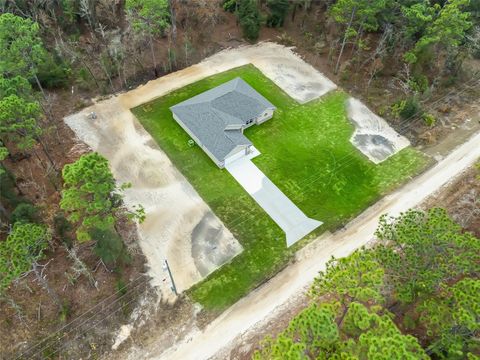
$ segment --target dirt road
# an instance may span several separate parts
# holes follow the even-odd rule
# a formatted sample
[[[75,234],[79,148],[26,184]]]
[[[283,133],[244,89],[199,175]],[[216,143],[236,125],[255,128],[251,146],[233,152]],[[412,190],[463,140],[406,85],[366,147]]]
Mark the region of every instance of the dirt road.
[[[333,256],[344,257],[371,240],[380,216],[385,213],[394,215],[418,205],[476,162],[480,156],[480,132],[478,132],[432,168],[395,192],[387,196],[365,211],[342,230],[333,234],[325,234],[297,253],[295,262],[268,282],[231,307],[202,331],[198,330],[181,343],[162,353],[155,353],[155,349],[147,349],[148,353],[140,354],[136,358],[196,360],[214,358],[227,358],[229,345],[235,338],[253,327],[259,322],[268,320],[275,310],[288,302],[290,298],[307,288],[318,272],[324,270],[326,262]]]

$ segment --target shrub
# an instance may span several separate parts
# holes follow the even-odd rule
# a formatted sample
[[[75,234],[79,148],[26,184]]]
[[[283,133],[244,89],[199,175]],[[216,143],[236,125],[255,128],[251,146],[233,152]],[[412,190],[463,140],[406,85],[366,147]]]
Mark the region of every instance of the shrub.
[[[421,108],[416,97],[410,97],[405,100],[401,100],[393,104],[391,108],[392,114],[396,117],[400,117],[405,120],[412,118],[420,112]]]
[[[222,6],[224,10],[229,12],[234,13],[237,7],[237,1],[235,0],[224,0]]]
[[[428,90],[429,84],[428,78],[424,75],[416,75],[418,76],[414,76],[408,81],[408,85],[411,90],[415,92],[422,93],[426,92]]]
[[[436,121],[436,120],[435,116],[429,113],[424,113],[422,116],[422,118],[426,124],[427,125],[431,127],[435,125]]]
[[[125,295],[128,291],[128,286],[126,282],[121,278],[118,278],[115,284],[117,292],[119,293],[119,296],[121,296]]]
[[[59,317],[60,322],[65,323],[68,319],[71,313],[71,306],[68,300],[64,300],[63,305],[62,303],[61,308],[58,315]]]
[[[21,203],[17,205],[11,216],[11,222],[14,223],[18,222],[29,223],[39,223],[38,214],[39,210],[33,205],[29,203]]]
[[[94,249],[94,253],[102,259],[106,264],[115,266],[124,264],[130,262],[130,257],[124,244],[120,236],[115,232],[111,230],[106,230],[95,228],[90,231],[91,238],[96,241]]]
[[[60,238],[62,242],[66,244],[69,248],[73,243],[72,239],[68,233],[72,230],[72,226],[68,220],[66,218],[63,213],[59,213],[55,215],[54,220],[54,227],[56,235]]]
[[[42,85],[48,88],[59,88],[67,86],[70,76],[71,70],[66,63],[64,63],[60,60],[55,60],[49,57],[49,59],[43,64],[39,66],[38,77]]]
[[[272,27],[279,27],[283,26],[284,20],[288,12],[289,8],[289,0],[267,0],[267,5],[270,11],[270,14],[267,20],[267,26]]]
[[[284,32],[277,36],[277,38],[279,43],[286,46],[292,46],[294,43],[294,41],[292,37],[290,36],[285,32]]]
[[[15,179],[12,173],[6,169],[7,168],[2,167],[4,173],[0,173],[0,200],[2,200],[3,204],[7,204],[12,208],[16,206],[22,202],[22,198],[15,192]]]
[[[258,39],[260,28],[260,13],[254,0],[244,0],[239,4],[238,9],[237,15],[245,38],[251,41]]]
[[[416,97],[409,97],[405,102],[405,104],[403,108],[400,112],[400,116],[404,119],[409,119],[413,117],[419,112],[421,108]]]

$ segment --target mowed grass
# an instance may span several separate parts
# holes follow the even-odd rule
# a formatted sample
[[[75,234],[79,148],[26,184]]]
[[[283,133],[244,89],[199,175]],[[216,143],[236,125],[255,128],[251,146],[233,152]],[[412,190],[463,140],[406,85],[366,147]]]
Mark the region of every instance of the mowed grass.
[[[349,142],[353,128],[346,116],[345,107],[346,94],[339,91],[328,94],[318,100],[302,105],[297,103],[252,65],[248,65],[206,78],[132,110],[140,122],[226,226],[244,247],[243,252],[189,290],[190,295],[207,309],[221,310],[235,302],[284,266],[292,254],[304,241],[290,249],[286,248],[284,233],[243,189],[225,169],[220,170],[199,147],[188,145],[189,136],[173,119],[169,107],[238,76],[242,78],[277,107],[273,118],[260,126],[252,126],[244,132],[262,154],[253,161],[307,216],[325,222],[310,238],[326,230],[339,227],[393,188],[427,165],[427,158],[413,148],[406,148],[380,165],[373,164]]]

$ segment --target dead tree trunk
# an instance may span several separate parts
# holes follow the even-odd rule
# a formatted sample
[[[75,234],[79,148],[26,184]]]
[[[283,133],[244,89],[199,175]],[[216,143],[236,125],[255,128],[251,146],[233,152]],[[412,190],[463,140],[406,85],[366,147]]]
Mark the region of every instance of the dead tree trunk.
[[[176,12],[175,8],[176,4],[176,0],[169,0],[170,18],[171,26],[172,26],[171,30],[172,34],[172,39],[175,46],[176,46],[177,33],[176,20]]]
[[[337,74],[338,72],[342,56],[347,42],[348,38],[349,31],[351,27],[352,26],[356,11],[355,7],[352,11],[351,17],[349,21],[348,25],[345,31],[340,51],[339,55],[337,59],[336,65],[334,70],[334,74]]]
[[[159,77],[158,76],[157,67],[157,62],[155,54],[154,46],[153,41],[153,37],[151,33],[149,35],[151,53],[154,69],[155,78]]]
[[[48,282],[43,274],[44,266],[42,270],[39,269],[40,265],[35,261],[32,268],[33,271],[37,280],[44,290],[46,290],[49,295],[55,303],[60,309],[62,308],[62,304],[59,297],[55,291],[49,286]]]

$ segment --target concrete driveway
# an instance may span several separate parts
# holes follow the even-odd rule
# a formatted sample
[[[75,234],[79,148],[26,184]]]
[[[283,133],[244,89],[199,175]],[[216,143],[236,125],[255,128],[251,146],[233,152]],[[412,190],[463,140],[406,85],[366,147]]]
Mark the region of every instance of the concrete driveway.
[[[268,178],[251,160],[252,156],[247,156],[234,161],[225,167],[229,172],[253,198],[281,228],[286,235],[287,246],[290,246],[311,232],[322,224],[322,222],[309,218],[272,182]]]

